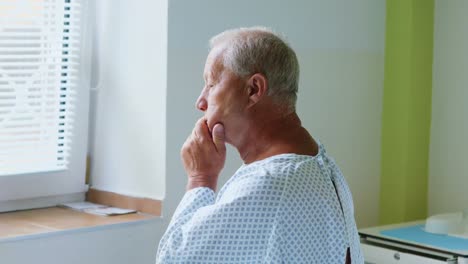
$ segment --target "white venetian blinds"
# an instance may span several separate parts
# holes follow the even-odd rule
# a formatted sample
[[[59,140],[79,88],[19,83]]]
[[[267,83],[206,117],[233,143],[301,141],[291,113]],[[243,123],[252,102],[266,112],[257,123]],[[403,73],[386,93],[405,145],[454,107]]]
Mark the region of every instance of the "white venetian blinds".
[[[80,0],[0,0],[0,176],[7,175],[59,170],[66,169],[70,151],[74,112],[74,95],[77,88],[79,72],[80,24]]]

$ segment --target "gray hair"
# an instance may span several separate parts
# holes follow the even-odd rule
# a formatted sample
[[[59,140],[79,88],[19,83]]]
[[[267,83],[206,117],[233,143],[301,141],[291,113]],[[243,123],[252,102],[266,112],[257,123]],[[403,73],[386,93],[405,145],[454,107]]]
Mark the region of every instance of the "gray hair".
[[[223,55],[223,65],[242,78],[257,73],[265,74],[269,86],[268,93],[277,104],[286,106],[290,110],[294,111],[296,106],[299,77],[299,64],[295,53],[289,45],[278,35],[268,28],[260,27],[232,29],[223,32],[210,39],[210,50],[219,45],[223,45],[224,50]]]

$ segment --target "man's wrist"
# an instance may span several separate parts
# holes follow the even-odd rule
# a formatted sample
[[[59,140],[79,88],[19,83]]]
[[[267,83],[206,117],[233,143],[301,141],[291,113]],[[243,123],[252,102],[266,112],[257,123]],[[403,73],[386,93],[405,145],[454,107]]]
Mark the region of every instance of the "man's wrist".
[[[200,179],[194,178],[189,178],[187,184],[187,188],[186,186],[187,191],[194,189],[194,188],[205,187],[212,189],[214,191],[216,191],[217,183],[217,181]]]

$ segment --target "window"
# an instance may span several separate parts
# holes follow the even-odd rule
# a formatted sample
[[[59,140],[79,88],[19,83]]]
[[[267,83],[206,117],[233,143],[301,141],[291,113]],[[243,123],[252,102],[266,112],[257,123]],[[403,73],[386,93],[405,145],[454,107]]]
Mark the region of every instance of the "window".
[[[77,194],[82,196],[86,188],[84,180],[89,97],[89,58],[86,54],[87,47],[86,43],[85,8],[86,4],[84,0],[0,0],[0,211],[5,211],[53,205],[59,202],[77,199]]]

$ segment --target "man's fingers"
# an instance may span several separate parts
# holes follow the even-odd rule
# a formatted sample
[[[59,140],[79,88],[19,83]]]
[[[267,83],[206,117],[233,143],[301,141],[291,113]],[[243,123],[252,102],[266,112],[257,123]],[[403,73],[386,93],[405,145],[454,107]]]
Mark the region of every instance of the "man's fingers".
[[[194,128],[193,134],[197,137],[201,139],[206,139],[210,138],[210,135],[208,127],[206,123],[206,119],[204,118],[200,118],[197,122]]]
[[[197,138],[200,140],[212,140],[215,146],[218,153],[225,153],[226,149],[225,142],[225,136],[224,125],[220,123],[215,124],[211,133],[211,135],[205,118],[200,118],[197,122],[194,128],[193,134],[195,138]]]
[[[212,135],[213,139],[213,141],[219,153],[223,153],[226,151],[225,140],[225,134],[224,127],[222,124],[218,123],[213,127]]]

